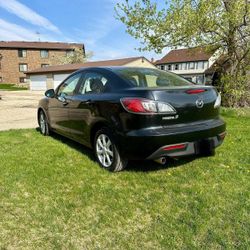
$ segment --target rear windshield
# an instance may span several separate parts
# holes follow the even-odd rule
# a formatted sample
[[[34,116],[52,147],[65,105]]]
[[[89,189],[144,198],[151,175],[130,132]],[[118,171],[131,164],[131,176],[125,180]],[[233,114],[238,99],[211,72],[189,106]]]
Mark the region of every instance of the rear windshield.
[[[163,87],[186,86],[193,85],[191,82],[175,74],[156,69],[138,68],[118,68],[120,69],[115,69],[115,72],[124,79],[131,85],[135,87],[146,87],[150,88]]]

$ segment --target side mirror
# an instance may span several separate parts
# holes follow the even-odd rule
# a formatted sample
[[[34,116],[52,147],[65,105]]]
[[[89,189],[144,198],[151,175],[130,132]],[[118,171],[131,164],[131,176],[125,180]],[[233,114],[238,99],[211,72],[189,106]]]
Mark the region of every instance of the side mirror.
[[[55,92],[54,89],[50,89],[45,92],[45,96],[49,98],[53,98],[55,96]]]

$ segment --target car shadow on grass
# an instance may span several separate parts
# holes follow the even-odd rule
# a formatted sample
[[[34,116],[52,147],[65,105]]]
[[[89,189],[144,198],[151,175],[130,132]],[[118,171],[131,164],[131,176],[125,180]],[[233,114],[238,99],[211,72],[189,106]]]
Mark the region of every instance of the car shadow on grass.
[[[167,158],[166,163],[167,164],[160,164],[152,160],[146,160],[130,161],[125,171],[134,172],[146,172],[157,171],[166,170],[172,168],[182,167],[188,163],[191,162],[197,158],[198,157],[184,157],[186,158],[177,159]]]
[[[162,165],[152,160],[133,160],[129,161],[125,171],[132,172],[146,172],[155,171],[166,170],[172,168],[182,167],[187,164],[198,158],[204,157],[202,156],[188,156],[190,157],[186,157],[178,159],[167,158],[166,164]],[[72,148],[85,155],[90,159],[95,162],[96,162],[95,156],[93,150],[92,150],[85,146],[79,143],[65,137],[56,133],[52,133],[50,136],[54,139],[61,142],[61,143],[65,144],[71,148]],[[37,131],[40,132],[40,128],[36,128]]]

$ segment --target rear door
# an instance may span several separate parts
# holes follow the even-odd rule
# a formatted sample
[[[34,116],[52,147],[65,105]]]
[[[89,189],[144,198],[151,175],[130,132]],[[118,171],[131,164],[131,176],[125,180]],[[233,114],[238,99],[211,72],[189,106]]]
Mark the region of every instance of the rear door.
[[[107,89],[109,82],[108,77],[104,74],[100,72],[90,71],[85,71],[82,79],[76,94],[72,96],[71,101],[68,106],[69,110],[69,120],[72,126],[71,127],[74,139],[75,139],[85,144],[89,145],[90,131],[91,126],[100,116],[99,112],[101,103],[102,96]]]

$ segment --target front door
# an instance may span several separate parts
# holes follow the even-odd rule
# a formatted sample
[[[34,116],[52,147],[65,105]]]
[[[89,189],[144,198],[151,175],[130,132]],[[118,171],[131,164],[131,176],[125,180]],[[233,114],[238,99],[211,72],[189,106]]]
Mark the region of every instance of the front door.
[[[78,73],[71,76],[64,81],[59,87],[54,98],[50,99],[49,104],[48,110],[49,114],[50,122],[51,127],[59,132],[64,134],[70,136],[71,125],[70,124],[68,112],[68,105],[69,105],[71,101],[71,97],[74,96],[75,92],[77,88],[77,85],[80,80],[82,75],[81,73]]]

